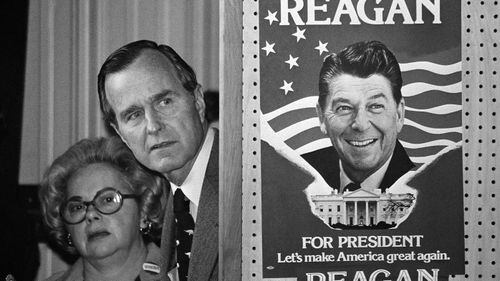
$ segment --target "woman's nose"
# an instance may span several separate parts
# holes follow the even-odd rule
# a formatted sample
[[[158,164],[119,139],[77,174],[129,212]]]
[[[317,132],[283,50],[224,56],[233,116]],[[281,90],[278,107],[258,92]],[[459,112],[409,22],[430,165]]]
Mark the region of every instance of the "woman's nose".
[[[86,213],[86,220],[89,222],[93,220],[100,220],[102,215],[100,214],[102,213],[98,212],[96,208],[91,204],[87,206]]]

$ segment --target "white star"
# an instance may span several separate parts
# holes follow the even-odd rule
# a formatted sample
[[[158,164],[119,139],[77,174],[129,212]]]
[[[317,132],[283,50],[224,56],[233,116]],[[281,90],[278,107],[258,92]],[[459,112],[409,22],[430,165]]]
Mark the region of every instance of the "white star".
[[[268,56],[270,52],[271,53],[275,53],[274,48],[275,43],[269,44],[267,40],[266,42],[266,46],[261,48],[266,51],[266,56]]]
[[[295,36],[297,38],[297,42],[301,41],[299,40],[302,39],[306,39],[305,35],[304,37],[304,31],[305,33],[306,29],[301,30],[299,27],[296,27],[296,32],[291,35]]]
[[[180,243],[179,240],[176,240],[176,246],[179,246]]]
[[[314,48],[317,49],[319,51],[319,55],[320,55],[324,52],[328,52],[328,49],[325,47],[329,44],[327,43],[329,42],[323,43],[320,41],[319,40],[319,45],[316,47]]]
[[[268,11],[268,16],[263,19],[268,20],[271,26],[274,21],[278,22],[278,20],[276,16],[277,12],[277,11],[273,13],[271,13],[268,9],[267,13]]]
[[[193,235],[194,231],[195,230],[189,229],[187,230],[183,230],[187,233],[189,234],[187,235]]]
[[[295,57],[295,59],[293,56],[289,55],[289,59],[286,61],[284,62],[288,64],[289,64],[289,68],[292,69],[294,65],[298,67],[299,66],[297,62],[298,58],[299,57]]]
[[[190,252],[186,252],[185,255],[189,256],[187,257],[190,258],[190,254],[192,254]]]
[[[291,86],[292,86],[293,82],[287,83],[284,79],[283,81],[284,83],[282,87],[279,88],[285,91],[285,95],[287,95],[289,91],[292,91],[293,93],[293,90]]]

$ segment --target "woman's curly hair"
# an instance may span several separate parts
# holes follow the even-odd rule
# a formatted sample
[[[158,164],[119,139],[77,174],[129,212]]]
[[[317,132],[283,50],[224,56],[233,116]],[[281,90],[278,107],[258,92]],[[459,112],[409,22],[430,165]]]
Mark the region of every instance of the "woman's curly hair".
[[[66,226],[60,214],[60,209],[66,198],[67,184],[70,178],[80,169],[95,163],[106,163],[117,169],[124,177],[125,181],[132,186],[134,193],[140,195],[139,204],[140,211],[152,225],[152,234],[157,234],[162,224],[166,194],[167,181],[160,175],[146,169],[136,160],[133,154],[125,144],[117,137],[106,138],[84,139],[76,143],[54,161],[45,173],[39,189],[39,195],[44,223],[48,228],[50,237],[54,239],[56,243],[69,253],[76,254],[76,249],[68,243]]]

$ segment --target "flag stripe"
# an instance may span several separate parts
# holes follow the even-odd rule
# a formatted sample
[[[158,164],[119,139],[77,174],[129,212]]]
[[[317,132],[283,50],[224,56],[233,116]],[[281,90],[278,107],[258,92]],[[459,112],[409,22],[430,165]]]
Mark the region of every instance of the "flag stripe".
[[[403,86],[401,91],[404,98],[411,97],[423,94],[430,91],[439,91],[449,93],[461,93],[462,86],[460,82],[449,85],[439,86],[441,85],[435,85],[423,82],[414,82],[416,83],[411,83]]]
[[[427,70],[434,73],[442,75],[448,75],[455,72],[460,72],[462,63],[460,61],[449,65],[443,65],[427,61],[414,61],[416,62],[404,63],[400,63],[400,68],[401,72],[411,71],[416,70]]]

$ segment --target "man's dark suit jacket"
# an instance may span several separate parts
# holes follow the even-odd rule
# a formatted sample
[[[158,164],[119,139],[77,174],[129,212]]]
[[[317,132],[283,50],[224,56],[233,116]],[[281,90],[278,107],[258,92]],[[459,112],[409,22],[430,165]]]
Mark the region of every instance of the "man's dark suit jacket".
[[[339,156],[333,146],[325,148],[301,155],[305,160],[321,174],[330,187],[340,190],[340,179]],[[379,187],[383,192],[398,180],[403,175],[415,166],[411,161],[403,147],[399,141],[397,141],[392,157],[387,170]]]
[[[204,179],[198,208],[189,267],[189,271],[188,280],[195,281],[213,281],[218,280],[218,188],[218,175],[219,171],[218,158],[219,153],[218,142],[218,132],[216,131],[214,136],[214,140]],[[167,273],[176,266],[175,247],[175,224],[173,206],[173,196],[169,190],[167,201],[161,241],[162,262],[161,269],[162,267],[163,280],[168,280]]]

